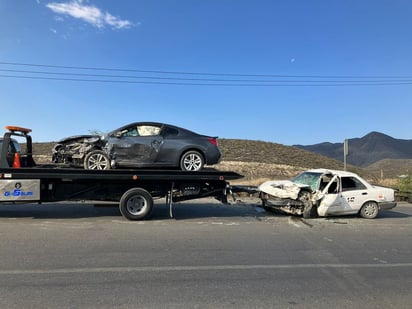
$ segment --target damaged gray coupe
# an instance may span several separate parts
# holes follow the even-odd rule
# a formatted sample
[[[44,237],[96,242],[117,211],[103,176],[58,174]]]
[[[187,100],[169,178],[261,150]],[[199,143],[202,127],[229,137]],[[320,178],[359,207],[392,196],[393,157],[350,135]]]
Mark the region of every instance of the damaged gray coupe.
[[[395,194],[393,189],[372,185],[356,174],[349,172],[336,170],[318,169],[314,169],[302,173],[290,180],[270,181],[261,184],[258,188],[262,202],[263,208],[282,212],[288,214],[297,215],[301,215],[305,218],[309,218],[321,216],[351,215],[357,214],[364,218],[372,219],[377,217],[380,210],[389,209],[396,207]]]
[[[75,167],[81,167],[85,169],[107,170],[113,168],[153,168],[157,167],[166,168],[178,168],[184,171],[199,171],[206,165],[213,165],[220,161],[221,155],[218,145],[217,137],[202,135],[176,126],[153,122],[138,122],[124,126],[106,134],[98,135],[88,135],[74,136],[63,139],[53,146],[52,159],[54,163],[63,163]]]

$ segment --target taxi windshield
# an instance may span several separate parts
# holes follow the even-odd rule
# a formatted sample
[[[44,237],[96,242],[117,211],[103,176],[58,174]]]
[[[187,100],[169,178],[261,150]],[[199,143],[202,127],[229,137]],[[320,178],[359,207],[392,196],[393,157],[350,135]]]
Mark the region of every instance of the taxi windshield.
[[[310,186],[312,191],[316,191],[317,190],[319,186],[320,178],[322,175],[322,173],[312,172],[304,172],[291,179],[292,182],[296,183]]]

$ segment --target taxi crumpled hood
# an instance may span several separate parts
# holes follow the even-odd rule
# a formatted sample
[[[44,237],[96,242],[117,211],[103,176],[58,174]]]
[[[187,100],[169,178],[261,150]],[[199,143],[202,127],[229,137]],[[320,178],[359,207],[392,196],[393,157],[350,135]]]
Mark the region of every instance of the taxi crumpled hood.
[[[265,182],[258,186],[258,190],[265,193],[273,196],[279,198],[284,198],[297,199],[299,193],[302,188],[310,188],[310,186],[293,182],[288,180],[276,180],[270,181]]]

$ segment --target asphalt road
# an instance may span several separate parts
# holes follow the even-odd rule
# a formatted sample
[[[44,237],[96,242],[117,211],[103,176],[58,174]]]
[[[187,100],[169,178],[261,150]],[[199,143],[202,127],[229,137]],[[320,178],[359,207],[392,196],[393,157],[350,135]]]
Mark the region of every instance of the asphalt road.
[[[307,220],[264,212],[250,201],[228,206],[206,199],[175,204],[173,220],[169,218],[169,210],[161,201],[157,201],[152,219],[135,223],[122,218],[117,208],[75,204],[29,205],[0,205],[0,308],[283,308],[412,308],[412,204],[402,204],[372,220],[350,217],[323,218]]]

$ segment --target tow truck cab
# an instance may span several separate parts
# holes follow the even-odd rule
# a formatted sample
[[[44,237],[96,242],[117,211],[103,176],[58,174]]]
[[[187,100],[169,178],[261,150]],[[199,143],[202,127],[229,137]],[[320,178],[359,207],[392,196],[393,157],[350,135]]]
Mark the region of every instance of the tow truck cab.
[[[36,165],[32,157],[32,140],[29,133],[33,130],[16,126],[6,126],[7,133],[5,131],[3,138],[0,138],[0,168],[8,168],[13,167],[14,160],[19,160],[19,165],[22,167],[32,167]],[[26,148],[24,154],[17,140],[13,138],[13,136],[18,137],[24,137],[26,144]]]

